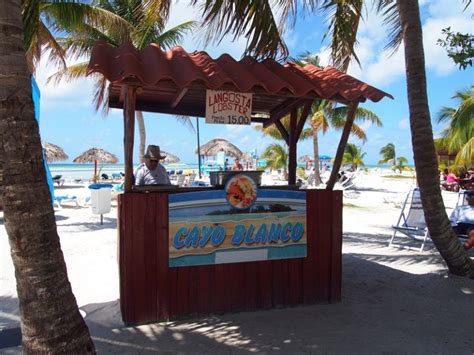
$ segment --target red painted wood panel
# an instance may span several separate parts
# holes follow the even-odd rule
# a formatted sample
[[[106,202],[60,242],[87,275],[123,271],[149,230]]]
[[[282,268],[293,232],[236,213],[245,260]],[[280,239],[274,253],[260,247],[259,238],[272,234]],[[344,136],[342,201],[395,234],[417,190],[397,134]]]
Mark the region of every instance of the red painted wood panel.
[[[333,191],[332,208],[332,216],[331,259],[331,264],[330,271],[331,269],[330,282],[330,293],[329,302],[341,302],[342,260],[342,227],[343,223],[342,218],[343,198],[342,191]]]
[[[137,193],[126,193],[119,196],[118,211],[120,286],[121,307],[123,320],[127,323],[142,323],[188,315],[258,309],[264,309],[272,307],[323,302],[336,302],[340,300],[341,294],[342,202],[341,193],[316,190],[308,190],[307,195],[307,258],[173,268],[168,268],[168,194],[163,192]]]

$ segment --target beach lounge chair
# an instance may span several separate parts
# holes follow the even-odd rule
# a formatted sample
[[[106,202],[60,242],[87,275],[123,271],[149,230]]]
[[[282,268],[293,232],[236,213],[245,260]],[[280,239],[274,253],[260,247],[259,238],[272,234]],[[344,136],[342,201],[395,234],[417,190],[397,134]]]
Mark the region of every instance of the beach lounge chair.
[[[64,203],[70,203],[75,207],[80,207],[79,202],[77,196],[63,195],[61,196],[56,196],[54,197],[53,206],[59,208],[57,209],[61,209],[62,208]]]
[[[59,186],[63,186],[65,180],[63,178],[62,180],[62,175],[54,175],[56,176],[52,177],[53,183],[58,185]]]
[[[112,173],[111,176],[113,178],[111,179],[115,181],[120,180],[122,179],[122,175],[119,173]]]
[[[184,185],[185,180],[186,176],[182,174],[180,176],[179,174],[176,182],[176,185],[180,186],[180,187]]]
[[[424,216],[421,200],[419,188],[414,188],[409,191],[404,202],[397,224],[393,226],[394,232],[390,240],[389,245],[390,246],[394,245],[393,241],[397,233],[399,232],[416,240],[423,241],[419,251],[423,251],[427,239],[429,235]]]
[[[188,180],[186,181],[185,186],[193,186],[194,180],[195,182],[196,174],[192,173],[194,174],[192,174],[188,176]]]

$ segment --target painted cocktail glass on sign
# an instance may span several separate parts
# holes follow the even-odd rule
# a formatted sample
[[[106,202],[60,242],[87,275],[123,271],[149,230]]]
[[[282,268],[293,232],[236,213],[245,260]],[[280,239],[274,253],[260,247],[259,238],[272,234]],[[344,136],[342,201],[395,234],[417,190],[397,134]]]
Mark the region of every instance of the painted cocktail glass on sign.
[[[270,189],[258,189],[253,181],[245,175],[237,175],[227,183],[225,190],[173,194],[169,196],[169,267],[245,262],[280,259],[301,258],[306,256],[306,196],[305,192]],[[255,195],[252,199],[253,192],[245,190],[249,199],[244,201],[228,197],[228,190],[244,180],[247,184],[245,188],[254,189]]]

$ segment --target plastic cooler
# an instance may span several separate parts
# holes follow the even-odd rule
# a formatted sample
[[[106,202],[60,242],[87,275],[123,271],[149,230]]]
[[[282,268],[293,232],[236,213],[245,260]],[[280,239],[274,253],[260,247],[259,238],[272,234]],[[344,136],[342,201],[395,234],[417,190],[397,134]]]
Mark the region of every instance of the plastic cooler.
[[[111,190],[114,185],[108,184],[92,184],[88,186],[91,191],[91,197],[92,213],[101,215],[110,212],[111,208]]]

